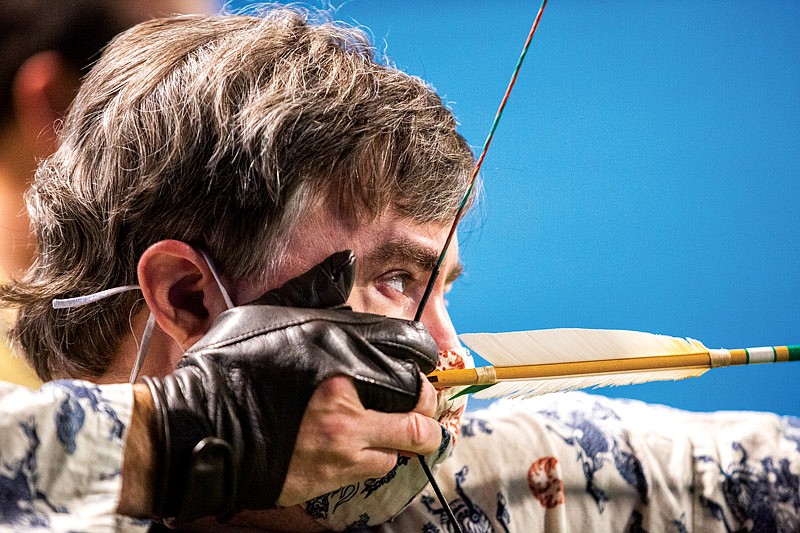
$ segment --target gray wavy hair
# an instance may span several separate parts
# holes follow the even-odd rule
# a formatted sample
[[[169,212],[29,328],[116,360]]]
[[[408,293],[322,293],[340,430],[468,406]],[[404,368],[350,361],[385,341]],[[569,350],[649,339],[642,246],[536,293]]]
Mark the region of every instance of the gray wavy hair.
[[[356,223],[373,218],[388,208],[421,223],[452,219],[468,180],[474,158],[448,109],[426,83],[378,61],[364,32],[333,23],[311,24],[305,12],[283,8],[254,17],[237,15],[177,17],[142,23],[114,40],[86,79],[63,126],[61,149],[40,165],[28,196],[29,212],[38,243],[37,260],[22,279],[0,288],[0,301],[20,309],[12,336],[20,343],[40,378],[100,376],[108,367],[118,346],[129,329],[129,316],[143,305],[139,296],[131,292],[91,305],[66,311],[51,309],[51,300],[136,283],[137,260],[146,248],[161,239],[178,239],[209,251],[223,273],[233,279],[266,280],[280,265],[288,237],[309,210],[324,200],[345,219]]]

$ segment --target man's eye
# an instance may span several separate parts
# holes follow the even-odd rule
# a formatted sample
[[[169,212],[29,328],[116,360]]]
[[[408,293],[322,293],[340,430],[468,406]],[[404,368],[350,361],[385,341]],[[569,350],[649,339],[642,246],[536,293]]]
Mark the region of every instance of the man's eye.
[[[383,283],[389,288],[397,292],[401,293],[405,293],[407,287],[408,281],[408,275],[397,273],[384,278]]]

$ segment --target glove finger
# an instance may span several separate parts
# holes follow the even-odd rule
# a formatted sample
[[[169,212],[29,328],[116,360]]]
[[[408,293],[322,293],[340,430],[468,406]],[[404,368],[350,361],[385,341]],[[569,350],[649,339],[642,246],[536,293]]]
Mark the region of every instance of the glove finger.
[[[289,307],[314,308],[330,308],[343,306],[349,296],[354,281],[355,271],[355,254],[349,250],[344,250],[333,254],[320,263],[304,273],[288,281],[278,288],[268,291],[249,305],[267,305]]]
[[[426,374],[434,370],[438,361],[438,347],[424,326],[418,322],[386,318],[366,330],[364,336],[369,342],[384,353],[397,359],[414,361],[422,372]]]
[[[421,375],[416,364],[410,361],[394,360],[389,365],[388,360],[383,362],[385,373],[377,377],[373,376],[368,377],[356,375],[353,376],[355,386],[362,404],[365,408],[389,413],[412,411],[415,408],[419,400],[422,384]]]

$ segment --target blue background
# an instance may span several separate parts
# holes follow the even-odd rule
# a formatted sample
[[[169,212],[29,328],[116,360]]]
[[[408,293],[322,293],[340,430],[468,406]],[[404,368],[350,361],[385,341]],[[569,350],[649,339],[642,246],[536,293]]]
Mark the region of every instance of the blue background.
[[[483,169],[484,192],[480,206],[461,226],[462,256],[467,272],[449,296],[451,314],[459,332],[500,331],[562,327],[633,329],[696,338],[710,347],[736,348],[800,342],[800,2],[615,2],[550,0]],[[368,27],[379,50],[386,52],[399,68],[428,80],[451,105],[469,142],[479,151],[537,9],[539,2],[394,2],[354,0],[331,9],[334,18]],[[642,399],[693,410],[748,409],[800,415],[800,363],[718,369],[694,380],[603,389],[601,394]]]

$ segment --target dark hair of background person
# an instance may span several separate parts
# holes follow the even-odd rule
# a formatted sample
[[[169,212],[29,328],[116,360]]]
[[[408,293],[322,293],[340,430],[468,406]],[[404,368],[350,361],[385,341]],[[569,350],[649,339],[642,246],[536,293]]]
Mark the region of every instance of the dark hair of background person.
[[[120,2],[115,0],[4,0],[0,4],[0,123],[6,122],[13,115],[12,91],[15,73],[28,58],[43,51],[56,51],[68,63],[84,74],[107,42],[134,22],[128,12],[120,8]]]

